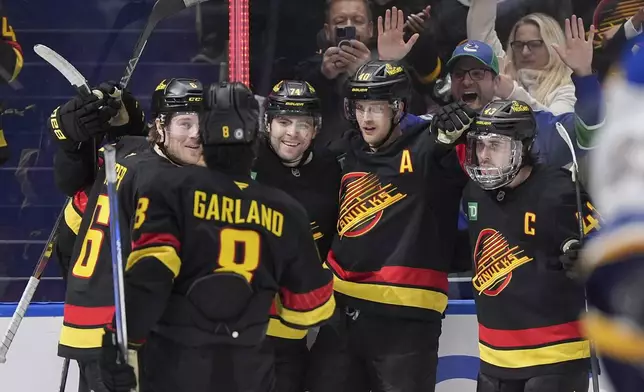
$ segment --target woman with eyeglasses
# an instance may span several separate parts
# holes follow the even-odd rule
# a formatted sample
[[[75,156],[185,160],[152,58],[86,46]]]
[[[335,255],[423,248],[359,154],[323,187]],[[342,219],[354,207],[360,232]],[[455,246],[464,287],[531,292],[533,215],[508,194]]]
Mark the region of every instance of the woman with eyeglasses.
[[[482,40],[492,46],[499,60],[501,73],[495,90],[496,96],[503,99],[521,100],[529,104],[533,110],[549,111],[556,115],[574,111],[575,97],[575,88],[571,79],[572,70],[561,60],[559,48],[565,48],[565,38],[564,33],[558,22],[550,16],[540,13],[533,13],[525,16],[515,23],[510,33],[505,52],[494,28],[497,9],[497,0],[472,0],[467,20],[468,39]],[[583,24],[582,20],[572,16],[572,31],[577,33],[577,24]]]

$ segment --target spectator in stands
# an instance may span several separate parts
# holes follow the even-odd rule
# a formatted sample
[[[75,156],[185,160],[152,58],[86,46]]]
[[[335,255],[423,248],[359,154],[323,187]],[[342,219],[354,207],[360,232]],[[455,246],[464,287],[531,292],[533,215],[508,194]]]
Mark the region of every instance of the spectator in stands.
[[[331,141],[339,138],[344,131],[351,128],[351,124],[343,117],[344,109],[343,105],[344,85],[349,76],[354,74],[358,68],[371,59],[377,58],[377,54],[373,44],[373,29],[372,14],[368,0],[326,0],[326,9],[324,31],[324,38],[326,48],[300,65],[296,71],[297,79],[309,81],[317,91],[322,103],[322,115],[325,120],[322,125],[322,130],[319,134],[317,143],[322,146],[326,145]],[[355,29],[355,39],[350,39],[346,45],[338,46],[340,37],[336,36],[339,30],[347,27]]]
[[[556,115],[574,111],[575,97],[574,86],[570,77],[571,70],[556,53],[557,48],[564,45],[564,33],[556,20],[550,16],[539,13],[526,15],[517,22],[511,31],[505,52],[494,28],[496,16],[497,0],[473,0],[467,17],[468,39],[484,41],[490,45],[499,58],[500,74],[497,82],[496,95],[503,99],[521,100],[527,103],[535,110],[547,110]]]
[[[2,3],[0,1],[0,22],[2,34],[0,37],[0,85],[12,83],[17,77],[23,66],[23,58],[21,46],[17,41],[15,33],[6,16],[3,9]],[[10,151],[4,133],[0,116],[0,164],[2,165],[10,158]],[[3,106],[0,102],[0,115],[3,113]]]

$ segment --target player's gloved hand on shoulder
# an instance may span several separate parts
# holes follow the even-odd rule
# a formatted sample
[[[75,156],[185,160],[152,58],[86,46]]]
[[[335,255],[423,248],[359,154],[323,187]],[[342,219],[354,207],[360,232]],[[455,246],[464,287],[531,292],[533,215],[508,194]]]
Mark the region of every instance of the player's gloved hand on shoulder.
[[[574,279],[578,278],[577,267],[580,252],[582,247],[580,242],[575,239],[571,239],[562,244],[562,253],[559,257],[559,260],[568,277]]]
[[[102,353],[100,363],[102,381],[109,392],[129,392],[136,387],[137,383],[134,368],[128,364],[124,362],[122,355],[118,349],[116,333],[106,328],[103,338]]]
[[[437,139],[440,143],[449,145],[455,144],[472,125],[476,117],[476,112],[470,108],[463,102],[458,101],[441,107],[432,119],[431,131],[437,134]]]
[[[99,89],[93,91],[92,95],[85,97],[78,95],[56,109],[54,111],[50,117],[48,127],[55,140],[59,141],[64,146],[76,146],[80,143],[85,142],[96,136],[104,134],[110,127],[109,120],[117,114],[121,106],[120,102],[108,94],[101,90],[99,85]]]

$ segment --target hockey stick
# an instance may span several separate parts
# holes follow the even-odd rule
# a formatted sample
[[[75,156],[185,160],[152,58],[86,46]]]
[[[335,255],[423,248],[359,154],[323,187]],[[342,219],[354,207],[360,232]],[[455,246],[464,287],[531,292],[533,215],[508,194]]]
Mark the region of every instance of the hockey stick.
[[[144,0],[133,0],[124,6],[119,12],[115,20],[110,33],[103,46],[101,53],[97,59],[97,63],[90,80],[99,80],[100,73],[103,69],[103,65],[107,60],[111,51],[115,44],[120,33],[125,28],[136,21],[144,19],[149,13],[152,5],[151,2]]]
[[[6,363],[6,356],[28,307],[40,282],[40,278],[50,259],[57,236],[57,230],[64,215],[64,207],[58,216],[34,271],[31,276],[18,304],[8,328],[2,340],[2,345],[0,348],[0,363]],[[70,83],[79,93],[85,95],[92,93],[85,79],[73,66],[57,53],[44,45],[34,45],[34,51],[45,60],[57,69]],[[71,200],[67,198],[65,205]]]
[[[149,37],[156,26],[159,22],[185,9],[207,0],[158,0],[154,5],[150,16],[135,46],[131,59],[128,61],[124,75],[121,79],[120,83],[123,88],[127,86],[145,48]]]
[[[110,217],[109,221],[111,249],[112,269],[114,297],[117,341],[121,357],[117,361],[121,360],[133,367],[138,381],[138,362],[135,350],[131,351],[132,355],[128,349],[127,324],[124,291],[124,271],[119,214],[119,205],[117,192],[116,151],[115,147],[110,144],[106,144],[104,153],[106,178]],[[138,385],[136,389],[138,391]]]
[[[34,295],[40,281],[40,279],[45,269],[53,251],[53,247],[57,236],[57,231],[55,230],[50,233],[47,243],[31,276],[24,291],[13,315],[10,323],[4,336],[3,336],[0,348],[0,363],[6,363],[6,356],[28,307]],[[54,227],[58,226],[64,214],[60,213],[56,221]]]
[[[577,206],[579,237],[580,244],[583,244],[584,235],[583,210],[581,196],[581,191],[579,181],[579,167],[573,143],[564,126],[560,122],[556,122],[556,128],[561,138],[562,138],[568,147],[572,156],[572,165],[571,167],[572,179],[575,185],[576,201]],[[592,342],[589,341],[590,349],[591,373],[593,389],[594,392],[600,392],[598,376],[599,372],[598,359]],[[587,312],[588,310],[588,301],[585,299],[585,306]],[[587,298],[587,296],[585,292],[585,298]]]
[[[59,392],[65,392],[70,362],[70,358],[65,358],[63,364],[63,368],[62,368],[60,384],[59,388]]]

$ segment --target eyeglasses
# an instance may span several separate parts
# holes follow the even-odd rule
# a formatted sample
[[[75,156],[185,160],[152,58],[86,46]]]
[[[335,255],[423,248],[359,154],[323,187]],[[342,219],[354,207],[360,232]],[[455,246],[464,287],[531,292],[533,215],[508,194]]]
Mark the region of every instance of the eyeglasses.
[[[527,46],[530,51],[533,51],[542,48],[544,44],[544,40],[531,40],[527,41],[514,41],[510,43],[511,48],[515,51],[517,51],[522,52],[526,46]]]
[[[463,70],[458,69],[454,70],[451,74],[451,78],[458,80],[463,80],[466,74],[469,75],[470,79],[474,81],[480,81],[484,79],[486,73],[490,70],[482,68],[473,68],[475,69]]]

